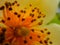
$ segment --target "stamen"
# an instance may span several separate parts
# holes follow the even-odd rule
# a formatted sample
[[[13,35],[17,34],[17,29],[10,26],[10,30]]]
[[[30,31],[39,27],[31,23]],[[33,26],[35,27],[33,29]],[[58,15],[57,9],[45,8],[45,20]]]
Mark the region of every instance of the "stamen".
[[[29,4],[30,8],[32,5],[33,4]]]
[[[34,32],[34,29],[31,29],[32,32]]]
[[[39,34],[37,37],[40,38]]]
[[[4,19],[3,21],[2,19],[1,22],[5,23]]]
[[[8,17],[7,20],[10,20],[10,17]]]
[[[4,8],[4,6],[2,6],[1,8],[0,6],[0,10],[3,10]]]
[[[40,29],[41,33],[45,33],[43,32],[45,31],[41,30]]]
[[[17,1],[13,1],[16,3],[17,3]]]
[[[28,41],[24,40],[24,44],[28,43],[26,42]]]
[[[26,18],[22,18],[22,21],[26,20],[24,19]]]
[[[50,32],[47,32],[48,35],[50,35]]]
[[[19,13],[18,17],[19,19],[21,15]]]
[[[38,16],[38,18],[41,18],[41,16]]]
[[[9,10],[11,11],[12,9],[10,6]]]
[[[31,39],[32,39],[32,36],[28,37]]]
[[[43,42],[47,44],[49,42],[47,40],[43,40],[45,41]]]
[[[12,5],[11,4],[10,2],[6,2],[5,5],[7,8]]]
[[[12,3],[13,6],[15,3]]]
[[[8,42],[4,42],[3,45],[10,45],[10,43]]]
[[[30,13],[30,16],[33,17],[34,17],[34,14]]]
[[[0,33],[0,43],[3,43],[5,39],[5,29],[3,27],[2,30],[4,32]]]
[[[52,44],[51,40],[49,43]]]
[[[18,3],[17,6],[20,6]]]
[[[13,13],[16,15],[19,13],[15,12]]]
[[[34,10],[33,8],[32,12],[36,11]]]
[[[6,28],[2,28],[2,31],[5,32],[6,30]]]
[[[44,44],[42,43],[44,42],[40,41],[39,40],[40,44]]]

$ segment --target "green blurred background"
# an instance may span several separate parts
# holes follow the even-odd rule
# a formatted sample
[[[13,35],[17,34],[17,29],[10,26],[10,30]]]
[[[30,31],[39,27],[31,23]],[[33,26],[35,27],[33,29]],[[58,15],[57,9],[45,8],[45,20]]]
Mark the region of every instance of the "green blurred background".
[[[47,24],[54,23],[59,24],[60,26],[60,1],[58,7],[56,14],[56,16]]]

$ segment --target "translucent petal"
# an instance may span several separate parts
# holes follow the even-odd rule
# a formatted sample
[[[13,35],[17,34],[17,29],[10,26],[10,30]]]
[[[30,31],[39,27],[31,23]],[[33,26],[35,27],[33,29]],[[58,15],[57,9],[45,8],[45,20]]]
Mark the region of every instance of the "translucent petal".
[[[59,37],[60,33],[60,25],[56,24],[49,24],[51,25],[47,26],[50,30],[48,31],[51,31],[52,34],[50,36],[51,40],[54,42],[53,45],[60,45],[60,35]]]

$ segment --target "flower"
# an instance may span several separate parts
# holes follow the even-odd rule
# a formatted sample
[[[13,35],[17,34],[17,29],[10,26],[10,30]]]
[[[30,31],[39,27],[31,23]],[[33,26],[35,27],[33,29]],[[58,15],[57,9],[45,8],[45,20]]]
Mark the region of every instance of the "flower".
[[[0,22],[4,24],[6,26],[1,25],[0,27],[0,31],[2,36],[0,36],[1,38],[0,42],[1,41],[0,43],[3,45],[7,45],[5,44],[12,45],[42,45],[40,44],[44,45],[48,45],[53,44],[54,45],[55,43],[55,41],[50,37],[52,36],[50,35],[55,36],[53,33],[53,31],[49,31],[52,29],[48,27],[50,26],[46,27],[44,26],[53,18],[56,11],[57,6],[58,2],[59,1],[54,0],[54,4],[51,5],[50,2],[53,3],[53,1],[52,0],[48,0],[44,1],[45,0],[40,0],[34,1],[36,0],[29,0],[31,1],[27,0],[21,0],[23,1],[19,0],[15,1],[9,0],[9,3],[7,0],[5,1],[4,1],[0,4],[4,5],[0,7],[0,11],[1,9],[3,13],[2,14],[3,16]],[[54,38],[56,37],[52,37]]]

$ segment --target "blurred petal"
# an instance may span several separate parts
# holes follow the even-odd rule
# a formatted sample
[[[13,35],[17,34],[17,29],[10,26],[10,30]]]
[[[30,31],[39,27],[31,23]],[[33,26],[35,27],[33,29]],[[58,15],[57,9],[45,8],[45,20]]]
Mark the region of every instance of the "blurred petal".
[[[44,24],[45,24],[51,21],[54,17],[55,16],[58,5],[59,0],[46,0],[48,1],[43,0],[43,6],[46,10],[46,15],[47,15],[45,19],[44,20]]]
[[[53,42],[54,42],[53,45],[60,45],[60,35],[59,37],[60,33],[60,25],[56,24],[51,24],[48,26],[46,27],[50,29],[48,30],[52,32],[51,33],[50,37]]]

